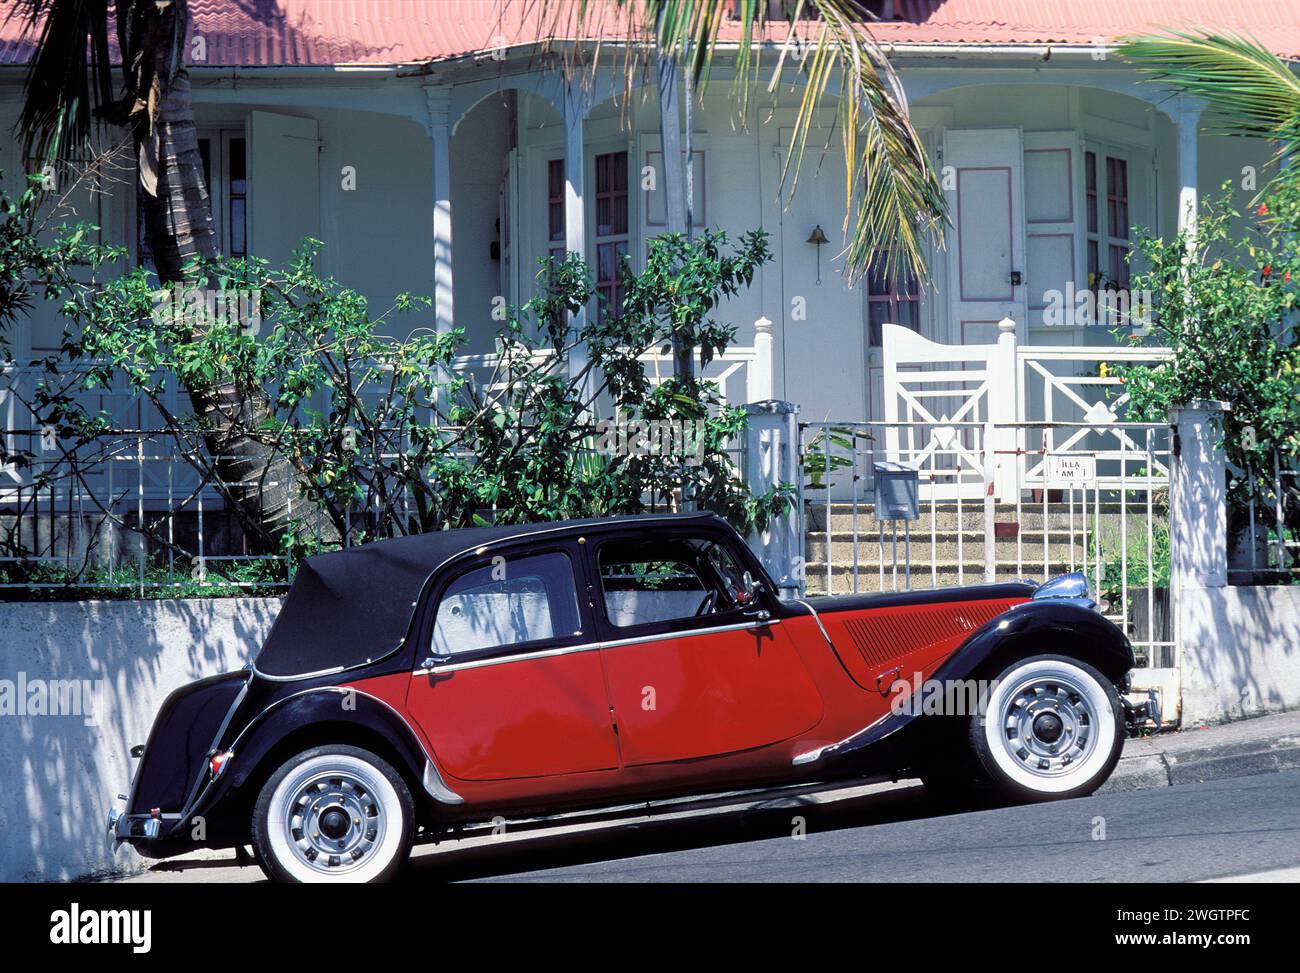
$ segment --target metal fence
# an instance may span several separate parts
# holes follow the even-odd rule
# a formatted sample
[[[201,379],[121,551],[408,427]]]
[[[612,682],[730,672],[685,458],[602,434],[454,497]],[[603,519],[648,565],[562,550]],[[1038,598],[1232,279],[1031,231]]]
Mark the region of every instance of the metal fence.
[[[1100,596],[1104,613],[1127,631],[1144,666],[1172,666],[1173,648],[1169,580],[1168,501],[1170,434],[1168,425],[1131,423],[1031,422],[1011,424],[947,422],[936,435],[931,423],[821,422],[802,425],[804,580],[809,593],[890,591],[1025,578],[1044,580],[1066,571],[1083,570]],[[901,461],[919,471],[920,502],[916,521],[878,519],[873,500],[876,463]],[[1013,484],[998,494],[994,484]]]
[[[9,429],[4,433],[10,454],[25,457],[0,470],[0,590],[49,591],[72,588],[79,592],[133,594],[143,597],[189,592],[208,594],[222,590],[277,589],[289,583],[290,557],[250,552],[236,516],[224,500],[226,489],[241,486],[200,472],[211,462],[200,463],[171,433],[145,430],[116,430],[74,448],[65,448],[49,430]]]
[[[1238,533],[1239,541],[1235,546],[1229,572],[1234,584],[1262,579],[1273,581],[1300,577],[1300,519],[1300,470],[1295,467],[1296,459],[1273,450],[1270,474],[1261,478],[1252,473],[1243,476],[1238,471],[1238,479],[1244,479],[1246,522]]]
[[[231,495],[236,488],[255,485],[271,491],[280,485],[269,479],[253,484],[219,480],[214,472],[218,464],[198,444],[182,442],[173,431],[116,429],[74,446],[66,446],[48,429],[0,429],[10,456],[22,459],[0,467],[0,597],[140,597],[211,596],[244,592],[275,593],[292,582],[294,557],[255,550],[248,540]],[[364,489],[352,507],[344,511],[340,544],[372,539],[371,490]],[[416,520],[417,504],[406,485],[387,484],[385,502],[403,511],[403,524]],[[681,496],[656,492],[640,497],[645,511],[683,510]],[[300,540],[321,542],[327,536],[320,520],[297,525]],[[740,478],[743,443],[734,442],[723,451]],[[394,437],[381,459],[395,460],[404,444]],[[488,523],[496,519],[497,509],[492,504],[474,512]],[[459,449],[453,455],[471,464],[475,454]],[[603,463],[610,458],[596,448],[585,451]],[[455,427],[440,427],[439,433],[454,437]]]

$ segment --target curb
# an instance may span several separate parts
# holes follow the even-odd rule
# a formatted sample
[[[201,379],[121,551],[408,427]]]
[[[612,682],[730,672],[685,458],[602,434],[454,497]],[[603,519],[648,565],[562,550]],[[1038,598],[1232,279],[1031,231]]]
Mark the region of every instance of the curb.
[[[1274,773],[1300,768],[1300,738],[1286,736],[1273,740],[1257,740],[1129,754],[1122,756],[1112,775],[1097,793],[1120,792]]]

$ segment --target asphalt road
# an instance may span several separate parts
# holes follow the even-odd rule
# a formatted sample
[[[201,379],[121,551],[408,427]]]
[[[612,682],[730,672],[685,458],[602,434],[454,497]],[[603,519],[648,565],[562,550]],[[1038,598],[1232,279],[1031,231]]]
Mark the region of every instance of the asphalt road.
[[[1178,882],[1234,878],[1300,880],[1300,770],[1280,773],[1101,795],[1079,800],[941,816],[918,784],[880,785],[788,796],[758,805],[729,805],[686,813],[636,816],[543,829],[473,834],[454,842],[417,848],[409,881],[475,880],[557,882],[822,882],[991,881]],[[133,881],[261,881],[260,869],[212,858],[166,863]]]

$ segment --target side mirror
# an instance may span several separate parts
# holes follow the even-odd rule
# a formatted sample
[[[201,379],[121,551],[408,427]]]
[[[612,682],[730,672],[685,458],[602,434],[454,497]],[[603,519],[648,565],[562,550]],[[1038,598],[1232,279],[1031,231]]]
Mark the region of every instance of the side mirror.
[[[746,570],[743,574],[742,578],[743,590],[737,594],[737,604],[741,606],[750,606],[756,602],[759,594],[764,590],[764,586],[759,582],[755,581],[750,571]]]

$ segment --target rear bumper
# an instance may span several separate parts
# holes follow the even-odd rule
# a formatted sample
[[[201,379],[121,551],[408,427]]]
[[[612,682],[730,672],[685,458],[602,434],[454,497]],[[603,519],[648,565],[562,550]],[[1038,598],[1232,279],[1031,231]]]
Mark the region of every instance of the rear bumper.
[[[107,813],[107,827],[109,839],[118,843],[135,839],[157,839],[161,833],[162,819],[148,815],[131,815],[112,807]]]
[[[110,854],[115,854],[123,843],[128,844],[138,853],[146,857],[158,859],[171,857],[191,850],[199,844],[191,840],[189,835],[183,828],[180,835],[162,836],[166,830],[173,829],[175,822],[167,819],[174,816],[153,816],[149,814],[128,814],[113,806],[107,813],[106,839]]]

